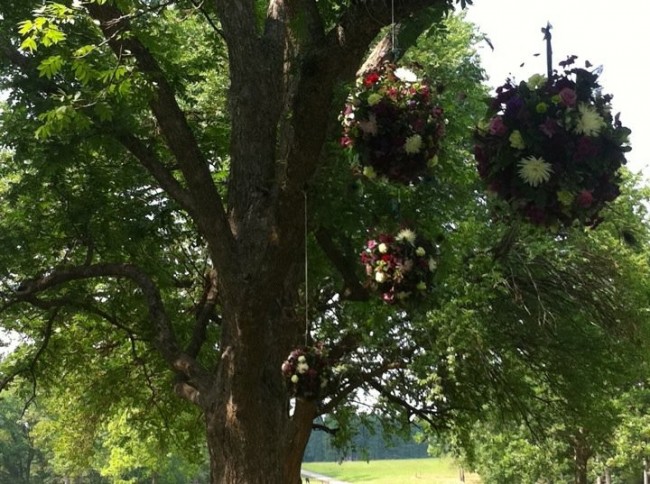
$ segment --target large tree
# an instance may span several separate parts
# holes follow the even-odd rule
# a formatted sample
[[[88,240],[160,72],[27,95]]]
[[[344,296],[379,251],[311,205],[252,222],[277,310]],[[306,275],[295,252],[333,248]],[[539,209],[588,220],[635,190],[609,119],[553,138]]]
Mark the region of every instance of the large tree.
[[[297,482],[302,454],[318,409],[314,402],[299,400],[289,413],[289,397],[279,368],[291,349],[305,340],[303,279],[305,194],[325,159],[323,147],[336,111],[336,88],[353,79],[370,47],[386,25],[423,13],[438,19],[453,6],[450,0],[399,2],[393,10],[384,2],[339,3],[231,2],[197,5],[190,2],[91,2],[82,4],[3,3],[2,45],[3,80],[12,93],[3,123],[10,159],[24,167],[7,186],[5,219],[13,228],[4,232],[3,244],[28,257],[11,256],[2,263],[8,297],[3,320],[8,328],[17,316],[35,329],[36,351],[26,350],[25,360],[3,378],[7,381],[19,372],[36,374],[46,354],[65,341],[57,333],[81,331],[80,343],[94,340],[86,331],[96,332],[93,350],[111,355],[117,363],[100,371],[121,385],[106,389],[105,402],[123,385],[132,385],[122,352],[131,352],[132,362],[147,361],[152,350],[173,373],[176,393],[199,406],[204,416],[214,482]],[[387,368],[379,368],[369,375],[358,375],[331,400],[340,400],[365,379],[376,378]],[[78,351],[58,348],[65,363],[87,358],[89,348]],[[337,352],[349,352],[356,344],[350,336]],[[229,88],[226,95],[218,88],[227,75]],[[142,365],[140,386],[152,370]]]
[[[444,41],[418,58],[439,81],[440,100],[447,103],[448,141],[440,154],[436,175],[417,186],[397,188],[385,183],[363,184],[351,177],[347,161],[328,144],[349,85],[380,36],[397,32],[403,49],[452,9],[453,1],[347,2],[223,1],[214,2],[125,0],[59,4],[36,1],[3,3],[0,53],[3,86],[11,93],[2,114],[2,229],[3,325],[31,338],[4,363],[1,386],[19,377],[51,387],[66,385],[88,410],[84,423],[92,432],[105,412],[119,415],[127,407],[150,405],[172,421],[176,404],[161,396],[169,387],[198,408],[204,420],[213,483],[298,483],[301,459],[316,416],[346,408],[361,388],[372,393],[371,403],[391,414],[396,407],[437,427],[481,408],[483,398],[508,403],[526,382],[506,361],[528,358],[529,353],[506,352],[505,341],[517,341],[532,321],[531,341],[552,335],[547,309],[529,270],[559,272],[563,265],[546,266],[511,251],[521,231],[491,221],[467,150],[480,73],[470,55],[451,65]],[[416,306],[386,306],[359,280],[358,255],[370,227],[396,227],[407,221],[433,241],[442,254],[436,274],[437,289]],[[291,349],[321,340],[338,370],[320,400],[291,398],[280,368]],[[576,325],[611,329],[609,315],[620,308],[620,326],[628,330],[637,314],[621,285],[614,285],[616,298],[603,291],[603,303],[567,286],[556,311],[576,310]],[[596,281],[617,280],[611,265],[589,266],[578,255],[566,269]],[[387,54],[381,41],[370,61],[376,63]],[[539,350],[540,357],[551,359],[564,349]],[[547,239],[561,253],[565,236]],[[500,330],[488,318],[496,313],[504,323]],[[384,31],[394,21],[404,28]],[[557,363],[558,374],[569,370]]]

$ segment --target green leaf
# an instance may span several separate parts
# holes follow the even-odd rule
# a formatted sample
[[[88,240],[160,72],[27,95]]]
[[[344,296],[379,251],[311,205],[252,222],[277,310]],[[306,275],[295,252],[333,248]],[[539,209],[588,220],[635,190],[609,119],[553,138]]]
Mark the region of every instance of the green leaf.
[[[20,28],[19,30],[19,34],[21,35],[25,35],[30,32],[33,28],[34,24],[31,20],[26,20],[19,23]]]
[[[58,43],[66,39],[66,35],[62,32],[56,27],[53,26],[46,30],[42,39],[43,45],[47,47]]]
[[[86,84],[94,77],[93,75],[94,71],[88,63],[82,60],[77,59],[73,61],[73,68],[75,76],[78,80],[84,84]]]
[[[37,49],[37,44],[34,38],[32,37],[27,37],[21,44],[20,48],[23,50],[28,50],[31,52],[35,52]]]
[[[46,77],[50,79],[60,71],[63,65],[64,61],[60,55],[54,55],[56,56],[51,56],[45,59],[39,64],[38,69],[40,75]]]
[[[101,102],[94,105],[94,112],[102,122],[109,121],[113,118],[113,113],[109,105],[105,103]]]

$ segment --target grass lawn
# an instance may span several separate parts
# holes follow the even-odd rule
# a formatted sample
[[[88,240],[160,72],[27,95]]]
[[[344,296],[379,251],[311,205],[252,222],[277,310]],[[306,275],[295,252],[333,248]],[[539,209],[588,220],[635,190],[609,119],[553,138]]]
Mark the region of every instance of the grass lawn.
[[[450,458],[427,458],[423,459],[377,460],[368,462],[362,461],[346,461],[341,464],[335,462],[303,463],[303,469],[307,470],[352,483],[377,484],[459,484],[459,469]],[[465,472],[465,484],[477,484],[481,482],[478,476]]]

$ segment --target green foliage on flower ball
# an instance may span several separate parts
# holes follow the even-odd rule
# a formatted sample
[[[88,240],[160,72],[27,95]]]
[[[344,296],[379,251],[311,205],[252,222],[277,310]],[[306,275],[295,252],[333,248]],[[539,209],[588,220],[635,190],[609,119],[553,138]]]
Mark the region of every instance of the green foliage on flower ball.
[[[625,154],[630,149],[627,143],[630,132],[611,111],[611,95],[603,95],[598,80],[598,71],[574,67],[575,55],[560,63],[563,73],[554,72],[550,79],[535,74],[528,81],[516,84],[510,79],[496,90],[496,96],[492,98],[486,121],[476,132],[475,156],[478,163],[478,171],[488,188],[526,219],[537,225],[570,225],[578,219],[583,225],[596,226],[601,220],[600,213],[606,203],[613,201],[620,193],[620,181],[619,168],[626,163]]]
[[[416,182],[426,175],[429,166],[435,164],[441,138],[445,131],[445,122],[442,108],[437,104],[436,95],[429,84],[412,70],[385,63],[378,69],[365,74],[349,97],[341,117],[344,129],[340,144],[345,148],[350,149],[355,163],[359,163],[363,168],[364,174],[371,178],[377,175],[387,178],[391,181],[405,184]]]

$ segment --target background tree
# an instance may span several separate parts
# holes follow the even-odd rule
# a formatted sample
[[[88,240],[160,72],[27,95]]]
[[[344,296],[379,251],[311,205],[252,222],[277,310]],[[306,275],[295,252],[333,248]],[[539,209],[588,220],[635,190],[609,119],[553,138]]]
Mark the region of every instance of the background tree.
[[[52,475],[52,471],[47,461],[48,454],[35,445],[31,429],[38,420],[37,411],[33,408],[25,412],[24,398],[12,391],[3,393],[3,397],[0,401],[0,482],[12,482],[18,484],[27,484],[35,482],[43,482]]]
[[[646,208],[642,202],[648,191],[634,186],[638,181],[628,177],[624,193],[608,211],[606,223],[589,235],[589,251],[573,237],[571,242],[557,240],[533,256],[533,260],[543,254],[543,262],[562,271],[564,282],[546,280],[555,270],[534,274],[539,315],[552,320],[539,323],[539,332],[528,330],[526,335],[519,334],[508,343],[507,334],[513,334],[511,328],[497,338],[524,356],[521,361],[525,366],[516,370],[525,372],[514,381],[528,381],[528,390],[517,394],[522,412],[504,412],[504,406],[497,406],[483,414],[483,422],[470,424],[469,435],[466,428],[457,429],[466,463],[477,470],[487,482],[589,482],[605,471],[605,463],[612,470],[616,458],[610,459],[635,417],[630,412],[628,396],[636,395],[647,371],[647,355],[642,349],[648,337],[649,324],[639,309],[647,306],[647,279],[636,275],[647,273],[648,224]],[[595,326],[576,311],[554,312],[584,289],[602,304],[606,298],[633,297],[629,302],[637,314],[629,318],[628,337],[618,331],[624,329],[617,320],[621,313],[611,313],[608,318],[617,327]],[[529,240],[525,249],[532,255],[549,241]],[[590,266],[600,265],[598,271],[585,267],[572,274],[571,266],[580,260]],[[623,453],[620,457],[622,466],[611,474],[630,476],[625,469]],[[630,452],[644,444],[640,433],[633,437],[637,445],[627,447]],[[643,456],[635,455],[638,476]],[[561,347],[557,354],[540,357],[537,352],[554,352]],[[507,299],[498,313],[509,312]],[[552,297],[563,297],[563,302],[549,303]],[[563,287],[566,295],[562,296],[554,292]],[[501,356],[502,361],[513,361],[511,357]],[[520,281],[516,286],[526,291]]]

